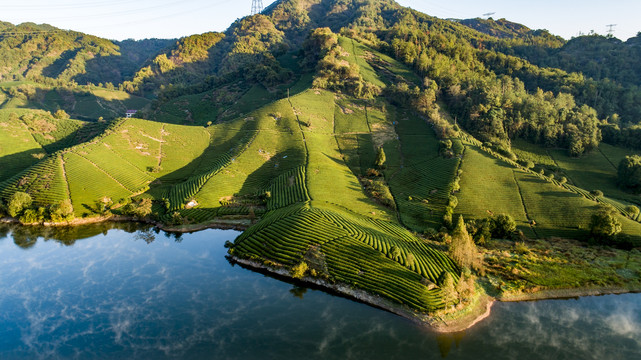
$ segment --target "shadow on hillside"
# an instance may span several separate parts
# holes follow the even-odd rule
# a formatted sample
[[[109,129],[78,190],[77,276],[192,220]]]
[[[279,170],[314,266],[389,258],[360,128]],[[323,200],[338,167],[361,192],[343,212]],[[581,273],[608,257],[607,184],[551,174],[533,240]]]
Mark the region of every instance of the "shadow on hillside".
[[[77,55],[81,48],[77,48],[64,51],[53,63],[46,67],[42,71],[42,75],[48,77],[53,78],[57,78],[63,71],[67,69],[70,60],[74,58]]]
[[[18,175],[23,171],[35,164],[39,161],[34,155],[43,153],[42,149],[37,148],[0,157],[0,190],[2,190],[2,182],[10,179],[13,177]]]
[[[85,72],[73,76],[72,80],[80,84],[85,84],[89,82],[96,84],[109,82],[115,85],[127,80],[131,80],[137,71],[177,40],[174,39],[145,39],[141,40],[126,40],[113,43],[119,47],[119,55],[113,55],[103,56],[97,55],[92,58],[85,61]],[[58,60],[56,66],[50,66],[49,71],[54,72],[62,67],[58,74],[63,71],[69,60],[75,56],[75,54],[70,54],[63,60]]]
[[[217,164],[219,159],[229,151],[243,145],[241,141],[246,136],[248,132],[255,132],[246,125],[241,129],[231,138],[219,144],[211,144],[197,157],[182,167],[162,176],[156,180],[161,186],[178,184],[189,179],[190,177],[209,172],[213,165]]]
[[[354,173],[351,170],[344,160],[337,158],[331,156],[324,153],[322,154],[325,155],[325,156],[336,164],[344,168],[342,171],[350,176],[354,177],[354,182],[355,180],[357,184],[358,183],[358,179]],[[363,193],[363,189],[359,186],[358,187],[354,186],[350,186],[349,188],[353,190],[357,190]]]
[[[284,156],[289,157],[302,159],[304,156],[301,151],[299,154],[291,154],[297,149],[289,149],[284,151],[278,152],[268,160],[261,165],[257,170],[248,175],[239,193],[241,195],[254,193],[259,190],[267,187],[270,183],[270,182],[283,173],[284,173],[296,167],[284,165],[286,166],[281,165]],[[304,162],[301,160],[299,166]]]
[[[56,88],[45,89],[36,87],[34,95],[30,96],[26,105],[18,106],[18,108],[43,110],[53,113],[59,109],[63,110],[69,114],[71,118],[88,121],[95,121],[102,117],[105,119],[113,119],[119,117],[124,117],[127,107],[123,101],[119,100],[108,100],[97,96],[83,89],[76,89],[72,90]]]

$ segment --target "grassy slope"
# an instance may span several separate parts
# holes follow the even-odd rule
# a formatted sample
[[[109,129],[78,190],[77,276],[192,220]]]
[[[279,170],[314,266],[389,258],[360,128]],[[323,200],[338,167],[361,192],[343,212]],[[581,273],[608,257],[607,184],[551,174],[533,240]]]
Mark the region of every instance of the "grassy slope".
[[[9,112],[1,111],[0,114],[0,166],[3,170],[0,173],[0,182],[5,180],[25,169],[38,161],[37,156],[43,155],[43,149],[35,140],[25,123],[19,120],[9,120]]]
[[[134,109],[139,110],[144,108],[151,102],[147,99],[129,94],[123,91],[113,90],[95,86],[79,86],[71,89],[53,88],[44,85],[26,81],[0,82],[0,109],[17,109],[22,108],[39,109],[52,112],[62,109],[75,118],[80,118],[88,120],[96,120],[101,117],[108,119],[113,119],[124,115],[127,109]]]
[[[472,145],[466,147],[460,184],[461,190],[458,196],[459,202],[456,212],[462,214],[466,219],[481,218],[501,214],[508,214],[513,217],[517,224],[518,229],[522,230],[527,236],[536,237],[529,224],[525,209],[521,199],[519,186],[516,181],[516,174],[514,169],[501,161],[494,158]]]
[[[473,218],[482,218],[489,215],[488,210],[495,214],[497,210],[512,215],[527,235],[524,219],[537,222],[533,229],[535,237],[542,238],[557,236],[578,239],[587,239],[589,235],[589,224],[591,216],[598,208],[598,203],[586,193],[595,186],[599,185],[606,195],[621,194],[621,190],[615,189],[615,169],[599,150],[578,159],[573,159],[556,150],[547,151],[531,144],[517,142],[517,147],[522,154],[541,165],[552,159],[575,185],[581,186],[588,191],[581,190],[582,194],[577,194],[544,177],[528,173],[503,160],[475,150],[469,145],[466,152],[461,183],[462,190],[457,211]],[[635,244],[641,244],[641,224],[620,215],[619,220],[622,224],[622,237],[629,237]],[[610,146],[606,152],[620,157],[623,152]],[[604,201],[616,205],[621,209],[626,203],[604,199]],[[524,207],[527,218],[522,217],[523,211],[517,211],[518,207]],[[513,191],[516,183],[521,193]],[[518,201],[522,198],[522,206]],[[511,193],[506,189],[512,189]]]

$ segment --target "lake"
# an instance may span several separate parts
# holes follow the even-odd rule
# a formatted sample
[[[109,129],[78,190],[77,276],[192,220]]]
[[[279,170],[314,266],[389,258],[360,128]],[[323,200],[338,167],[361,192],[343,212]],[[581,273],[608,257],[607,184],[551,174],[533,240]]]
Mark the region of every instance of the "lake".
[[[366,359],[543,359],[641,359],[641,293],[562,300],[495,304],[490,317],[471,329],[457,334],[439,335],[390,313],[318,290],[301,287],[230,264],[225,257],[224,242],[235,238],[240,233],[229,230],[207,230],[190,234],[174,235],[130,224],[103,224],[76,228],[41,230],[0,225],[0,359]]]

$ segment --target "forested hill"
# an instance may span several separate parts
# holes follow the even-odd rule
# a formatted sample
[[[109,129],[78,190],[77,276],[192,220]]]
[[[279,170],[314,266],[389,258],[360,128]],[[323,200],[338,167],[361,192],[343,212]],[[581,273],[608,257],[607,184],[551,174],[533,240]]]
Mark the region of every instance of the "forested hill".
[[[95,83],[111,83],[116,85],[129,78],[146,62],[156,55],[160,50],[171,44],[172,40],[149,39],[138,41],[128,40],[120,42],[108,40],[74,31],[60,29],[44,24],[25,23],[16,25],[1,21],[0,26],[0,81],[7,81],[28,79],[60,85],[72,82],[80,84]]]
[[[492,18],[486,19],[474,18],[476,19],[453,20],[478,31],[498,38],[511,39],[530,40],[531,43],[536,37],[539,43],[546,42],[546,47],[561,47],[565,42],[563,38],[551,34],[546,30],[533,30],[524,25],[516,23],[503,19],[493,20]]]

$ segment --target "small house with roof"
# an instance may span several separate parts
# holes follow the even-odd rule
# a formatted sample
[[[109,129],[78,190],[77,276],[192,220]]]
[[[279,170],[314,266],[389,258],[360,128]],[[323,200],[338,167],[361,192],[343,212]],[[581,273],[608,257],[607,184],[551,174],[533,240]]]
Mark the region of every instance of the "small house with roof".
[[[126,110],[126,118],[130,118],[137,113],[137,110]]]

